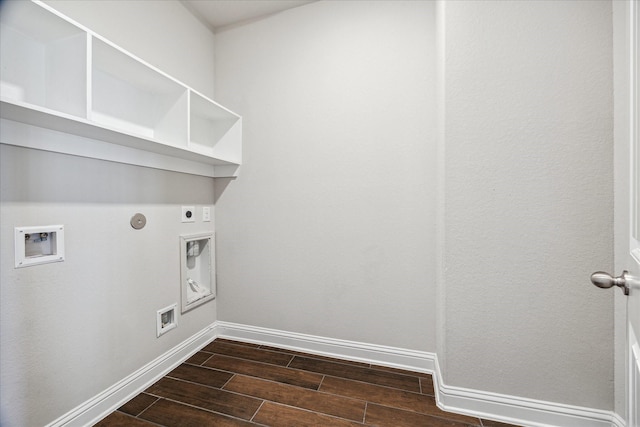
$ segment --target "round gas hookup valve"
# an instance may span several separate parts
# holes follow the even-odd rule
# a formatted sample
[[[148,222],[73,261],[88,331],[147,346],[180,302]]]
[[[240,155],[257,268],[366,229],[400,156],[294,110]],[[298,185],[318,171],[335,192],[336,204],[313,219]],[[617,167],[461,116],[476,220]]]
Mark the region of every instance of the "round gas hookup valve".
[[[133,228],[137,230],[144,228],[146,224],[146,218],[143,214],[139,213],[137,213],[131,218],[130,223]]]

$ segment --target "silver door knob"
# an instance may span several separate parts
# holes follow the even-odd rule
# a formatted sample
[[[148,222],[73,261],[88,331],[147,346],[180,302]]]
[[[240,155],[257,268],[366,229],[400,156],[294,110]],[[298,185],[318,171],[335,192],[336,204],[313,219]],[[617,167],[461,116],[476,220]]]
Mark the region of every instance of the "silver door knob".
[[[591,281],[595,286],[606,289],[616,286],[620,287],[625,295],[629,295],[629,288],[627,276],[628,276],[628,271],[624,270],[621,276],[616,277],[612,277],[609,273],[599,271],[595,272],[591,275]]]

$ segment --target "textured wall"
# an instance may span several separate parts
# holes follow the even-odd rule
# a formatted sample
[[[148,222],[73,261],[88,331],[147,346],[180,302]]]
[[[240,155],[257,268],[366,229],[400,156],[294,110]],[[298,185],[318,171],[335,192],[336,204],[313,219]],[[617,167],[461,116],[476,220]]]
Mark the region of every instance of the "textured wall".
[[[216,34],[216,92],[220,101],[244,117],[243,167],[239,178],[229,183],[217,182],[218,190],[227,186],[216,205],[218,236],[219,288],[219,316],[221,320],[311,334],[421,350],[435,350],[435,132],[435,63],[433,2],[340,2],[314,3]]]
[[[445,188],[444,213],[444,318],[444,372],[446,384],[513,395],[612,410],[613,362],[613,293],[600,291],[588,282],[593,270],[612,268],[612,20],[610,1],[504,2],[460,1],[445,3],[444,114]]]
[[[0,423],[4,427],[45,425],[103,391],[212,323],[216,317],[214,301],[178,317],[178,328],[156,339],[156,311],[174,303],[180,303],[178,234],[214,229],[212,223],[180,224],[180,205],[214,205],[214,187],[212,179],[2,145],[0,151]],[[102,2],[90,2],[94,8],[91,22],[99,22],[112,33],[126,34],[140,50],[148,43],[149,58],[162,50],[164,63],[171,63],[177,74],[197,76],[196,82],[208,82],[203,90],[211,90],[214,70],[212,65],[198,69],[156,42],[167,36],[167,26],[147,25],[151,16],[163,15],[164,22],[180,22],[180,15],[167,11],[143,12],[129,2],[116,2],[122,19],[112,21],[102,9]],[[65,224],[66,258],[64,262],[14,269],[13,227]],[[196,21],[199,27],[181,26],[180,44],[191,37],[198,38],[204,27]],[[140,232],[132,229],[128,221],[136,211],[147,216],[147,226]],[[65,10],[75,8],[89,15],[80,2],[64,2]],[[182,45],[182,49],[196,56],[199,46]],[[135,34],[158,35],[151,43]]]

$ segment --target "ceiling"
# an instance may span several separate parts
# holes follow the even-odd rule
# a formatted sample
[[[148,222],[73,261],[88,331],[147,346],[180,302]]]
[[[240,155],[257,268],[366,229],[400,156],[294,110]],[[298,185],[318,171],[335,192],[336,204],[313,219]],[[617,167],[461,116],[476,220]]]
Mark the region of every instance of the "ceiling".
[[[215,32],[224,27],[236,24],[247,22],[265,16],[310,3],[315,0],[181,0],[188,10],[193,14],[213,31]]]

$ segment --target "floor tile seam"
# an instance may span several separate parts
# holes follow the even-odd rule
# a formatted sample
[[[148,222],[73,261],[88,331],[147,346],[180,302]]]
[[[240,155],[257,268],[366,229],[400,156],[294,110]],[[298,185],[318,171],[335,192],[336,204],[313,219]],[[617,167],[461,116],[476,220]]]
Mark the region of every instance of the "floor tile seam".
[[[144,413],[156,404],[162,399],[162,397],[155,395],[150,394],[153,396],[157,398],[152,404],[148,406],[135,417],[145,421],[154,423],[156,423],[151,421],[144,419],[146,418],[141,417]]]
[[[384,386],[386,387],[395,388],[412,392],[412,391],[397,387],[387,386],[384,385],[362,380],[358,380],[344,376],[335,375],[329,374],[325,372],[316,371],[308,369],[298,368],[291,368],[296,369],[303,370],[309,372],[319,373],[324,375],[328,375],[334,377],[348,379],[356,381],[366,382],[371,384]],[[415,379],[417,382],[419,390],[421,388],[420,383],[420,377],[393,373],[391,373],[395,375],[399,375],[403,377]],[[379,370],[375,372],[385,372],[390,373],[387,371],[381,371]],[[349,365],[342,365],[345,366],[351,366]],[[356,366],[355,368],[361,368]],[[418,393],[417,391],[412,393]]]
[[[423,414],[428,415],[427,413],[423,412],[416,411],[400,407],[394,406],[390,404],[385,404],[378,402],[359,398],[351,396],[348,396],[334,393],[326,392],[325,390],[324,394],[325,393],[341,397],[358,401],[364,402],[366,408],[370,404],[387,407],[388,408],[406,411],[409,412],[413,412],[419,414]],[[321,390],[318,392],[322,392]]]
[[[272,403],[272,404],[284,406],[318,414],[321,415],[340,419],[345,420],[350,422],[361,423],[358,420],[349,418],[342,417],[338,415],[333,414],[317,410],[306,408],[298,405],[270,399],[270,398],[257,397],[253,395],[248,395],[242,394],[243,396],[250,397],[263,400],[260,406],[252,418],[253,419],[259,410],[264,404],[266,402]],[[348,399],[357,402],[364,402],[366,407],[366,401],[362,401],[360,400],[338,395],[331,395],[338,397]],[[363,419],[364,417],[364,410],[363,412]],[[328,394],[327,392],[322,394]]]
[[[366,407],[370,404],[376,405],[398,410],[409,412],[422,415],[425,415],[449,421],[459,422],[465,425],[465,421],[460,421],[443,416],[439,416],[424,412],[409,409],[402,407],[394,406],[391,404],[385,404],[373,401],[357,398],[355,397],[326,392],[325,393],[331,394],[359,401],[364,402]],[[427,396],[427,395],[415,393],[411,393],[420,396]],[[451,413],[457,415],[463,415],[461,414]],[[482,427],[479,423],[477,426]],[[320,389],[319,392],[323,392]],[[364,384],[369,384],[368,382]],[[404,389],[400,391],[405,391]],[[481,420],[478,418],[479,422]]]
[[[303,392],[306,391],[320,394],[324,396],[330,396],[335,397],[349,401],[356,402],[363,402],[366,404],[367,401],[360,399],[320,390],[318,389],[316,390],[305,387],[298,386],[293,384],[283,383],[278,381],[241,374],[237,374],[237,376],[243,376],[249,378],[257,378],[263,381],[275,384],[288,386],[296,388]],[[233,392],[241,395],[248,397],[251,397],[257,399],[262,399],[268,401],[285,405],[286,404],[276,401],[272,400],[268,398],[254,396],[254,395],[237,392]],[[223,389],[226,391],[232,392],[232,391],[228,389]]]
[[[281,365],[262,361],[235,356],[228,355],[220,353],[213,353],[211,357],[206,361],[208,361],[214,356],[221,356],[243,361],[257,363],[264,365],[282,368],[290,369],[294,369],[300,371],[311,372],[295,368],[290,368],[289,366],[293,359],[293,358],[285,365]],[[222,370],[219,368],[215,368],[209,367],[207,368]],[[207,367],[203,364],[202,366]]]
[[[423,386],[423,382],[420,380],[419,382],[420,386],[421,394],[427,395],[435,397],[435,389],[433,385],[432,383],[430,387],[426,387],[429,389],[425,391]]]
[[[351,361],[345,360],[324,356],[302,353],[304,354],[298,354],[293,357],[296,357],[306,359],[311,359],[315,361],[330,363],[335,363],[335,364],[350,368],[375,370],[378,372],[382,372],[406,376],[412,376],[380,369],[372,368],[370,363]]]
[[[373,385],[373,386],[382,387],[393,390],[396,390],[413,394],[419,396],[427,396],[427,394],[425,394],[401,388],[390,386],[380,384],[362,380],[355,379],[347,377],[333,375],[325,373],[321,373],[314,371],[304,371],[307,372],[318,373],[326,377],[328,377],[345,380],[352,381],[364,384]],[[433,395],[429,395],[429,396],[434,397]],[[291,369],[296,369],[295,367]]]
[[[221,391],[239,396],[245,397],[249,397],[258,400],[264,400],[264,399],[244,394],[220,387],[215,387],[191,381],[185,380],[178,378],[170,377],[173,379],[181,381],[187,383],[205,387],[211,389]],[[153,395],[163,399],[173,400],[164,396],[163,396]],[[230,381],[229,379],[225,385]],[[236,375],[242,375],[240,374],[233,374]],[[149,394],[151,393],[146,393]]]
[[[171,371],[166,375],[168,375],[180,366],[182,365],[186,365],[200,368],[204,368],[210,370],[222,372],[229,372],[220,369],[204,365],[205,364],[198,365],[185,362],[183,362],[183,363]],[[204,362],[202,363],[205,363],[211,359],[211,357]],[[212,353],[212,357],[214,356]]]
[[[389,408],[403,411],[427,416],[438,419],[452,422],[456,422],[467,425],[477,427],[481,427],[480,422],[479,424],[480,419],[478,419],[478,423],[474,424],[470,424],[465,421],[462,421],[444,416],[435,415],[431,413],[417,411],[405,408],[401,408],[389,405],[382,404],[375,402],[367,402],[372,404]],[[450,413],[456,415],[464,415],[462,414]]]
[[[118,412],[129,417],[143,421],[156,426],[162,427],[166,427],[165,425],[161,424],[151,421],[146,420],[137,416],[134,416],[125,412],[118,410],[117,410],[113,412]],[[143,410],[141,413],[144,412]],[[146,407],[145,410],[147,409]]]
[[[221,390],[224,385],[219,387],[217,387],[190,380],[185,379],[178,377],[171,376],[168,374],[164,377],[160,379],[168,378],[186,383],[205,387],[213,389]],[[225,382],[225,386],[229,381],[230,379]],[[231,379],[234,375],[236,374],[232,374]]]
[[[355,423],[359,425],[363,425],[363,423],[354,420],[341,417],[334,415],[328,414],[321,412],[308,409],[297,406],[272,401],[268,400],[268,402],[278,405],[294,409],[327,417],[335,419],[352,423]]]
[[[249,420],[236,416],[222,412],[206,408],[175,399],[164,397],[160,397],[162,398],[157,401],[164,400],[189,407],[200,410],[204,411],[229,418],[246,422],[250,422]],[[146,421],[146,419],[140,418]],[[263,402],[259,405],[261,406]]]
[[[418,372],[407,371],[401,372],[402,370],[398,368],[390,368],[395,370],[388,370],[386,367],[365,362],[349,361],[349,360],[296,351],[291,350],[291,354],[284,349],[280,349],[286,351],[278,351],[279,348],[263,344],[257,347],[262,350],[269,351],[275,353],[284,354],[293,358],[289,363],[296,357],[306,358],[326,362],[339,364],[345,366],[366,369],[371,369],[379,372],[383,372],[396,375],[415,378],[419,381],[421,377]],[[247,347],[251,349],[256,347]],[[242,346],[242,343],[237,345]],[[201,350],[210,353],[209,351]]]
[[[352,367],[362,369],[369,369],[390,374],[411,377],[420,378],[419,373],[400,369],[398,368],[390,368],[366,362],[352,361],[351,360],[334,357],[318,355],[310,353],[297,352],[296,357],[311,359],[323,362],[334,363],[349,367]]]
[[[154,404],[160,400],[164,399],[165,400],[191,407],[226,416],[231,418],[238,419],[244,421],[248,421],[246,420],[223,412],[217,411],[200,406],[180,400],[173,398],[148,393],[146,393],[158,398],[154,403]],[[212,389],[225,392],[234,395],[253,399],[257,401],[261,401],[260,406],[264,403],[265,399],[260,398],[253,396],[240,393],[226,389],[219,389],[219,388],[204,386]],[[203,385],[198,383],[191,383],[197,385]],[[151,405],[147,408],[145,408],[145,412]],[[188,383],[190,381],[184,381]],[[141,415],[143,411],[138,415]],[[232,405],[228,405],[231,407]]]
[[[397,368],[386,367],[378,365],[371,364],[369,369],[375,370],[378,372],[384,372],[402,376],[415,378],[419,379],[424,377],[420,375],[427,375],[432,376],[429,374],[422,374],[418,372],[407,371]]]
[[[312,374],[321,376],[324,374],[320,373],[296,368],[293,368],[286,366],[275,365],[251,360],[247,360],[250,362],[271,367],[281,368],[281,369],[304,373]],[[209,367],[208,368],[230,373],[234,374],[238,374],[250,376],[258,378],[263,378],[252,375],[243,374],[240,372],[232,371],[215,367]],[[232,356],[221,355],[233,359],[247,361],[246,359],[237,358]]]
[[[271,354],[275,354],[284,356],[289,357],[293,360],[294,355],[284,352],[275,350],[272,348],[262,348],[262,346],[258,347],[251,347],[224,343],[230,345],[237,347],[258,350]],[[200,350],[207,353],[224,355],[226,356],[242,358],[240,357],[227,355],[227,354],[214,351],[206,350]],[[248,360],[255,360],[253,359],[247,359],[243,358],[243,359]],[[291,362],[291,360],[288,361],[287,364]],[[267,361],[263,363],[268,363]]]
[[[256,362],[265,364],[273,366],[286,367],[290,364],[292,359],[288,361],[287,362],[286,364],[282,364],[267,362],[260,360],[253,359],[244,357],[237,355],[231,355],[223,353],[219,353],[217,352],[215,353],[211,353],[211,357],[209,357],[205,362],[204,361],[202,366],[214,356],[221,356],[230,357],[241,360],[252,362]]]
[[[204,366],[201,366],[210,369],[216,370],[220,372],[227,373],[235,376],[236,372],[224,369],[211,367],[202,365]],[[1,1],[3,0],[0,0]],[[168,377],[168,374],[167,375]]]
[[[266,362],[265,362],[217,353],[215,353],[201,365],[197,365],[206,368],[234,374],[238,373],[233,371],[203,365],[214,356],[217,355],[234,359],[257,363],[264,365],[287,369],[289,369],[300,372],[305,372],[323,376],[322,381],[326,375],[335,378],[350,380],[392,389],[404,391],[420,395],[423,393],[413,391],[402,388],[379,384],[378,383],[362,380],[355,379],[344,376],[333,375],[322,372],[298,368],[290,366],[297,356],[293,357],[286,366],[278,365]],[[418,380],[418,387],[421,389],[419,377],[411,377]],[[345,366],[352,366],[350,365],[342,365]]]
[[[219,388],[224,389],[225,389],[226,385],[228,385],[230,381],[238,375],[239,374],[235,373]]]
[[[467,426],[474,427],[482,427],[481,421],[478,417],[478,423],[474,424],[469,424],[468,422],[436,415],[429,413],[422,412],[410,410],[410,409],[394,407],[395,406],[386,405],[375,402],[368,402],[367,403],[392,409],[426,416],[440,420],[459,423]],[[463,415],[461,414],[457,414],[453,413],[456,415]]]
[[[156,399],[140,411],[138,413],[136,416],[137,417],[147,409],[158,401],[161,397],[149,394],[150,393],[146,393],[146,394],[155,398]],[[146,392],[144,392],[144,391],[138,394],[139,395]]]
[[[295,355],[290,355],[291,357],[286,366],[288,368],[290,368],[291,363],[292,363],[295,358]]]
[[[203,364],[207,362],[214,354],[214,353],[209,352],[202,350],[198,351],[202,353],[206,353],[210,356],[208,358],[201,363],[199,364],[191,363],[187,361],[184,361],[183,363],[195,366],[203,366]]]
[[[210,344],[217,341],[221,343],[224,343],[238,345],[250,348],[259,348],[264,345],[263,344],[251,343],[246,341],[240,340],[236,340],[228,338],[217,338],[208,344]]]
[[[245,347],[238,345],[229,344],[229,346],[233,347],[237,347],[242,349],[257,350],[256,354],[260,354],[260,352],[271,355],[277,355],[281,356],[292,357],[292,355],[287,353],[283,353],[283,352],[270,349],[255,347]],[[223,353],[219,350],[204,350],[208,353],[221,354],[226,356],[228,354]],[[230,348],[231,352],[233,352],[234,348]]]
[[[115,410],[118,412],[121,412],[130,416],[136,417],[150,406],[154,404],[154,403],[160,398],[156,396],[151,394],[144,391],[142,391],[132,398],[130,399]],[[143,394],[145,394],[156,399],[153,402],[146,406],[135,415],[132,414],[124,411],[121,409],[135,398]]]
[[[197,352],[201,353],[205,353],[209,355],[210,355],[209,358],[212,354],[213,356],[214,352],[202,349]]]
[[[265,399],[263,399],[261,403],[256,410],[252,416],[249,421],[252,422],[254,422],[254,419],[258,413],[264,405],[267,400]]]

